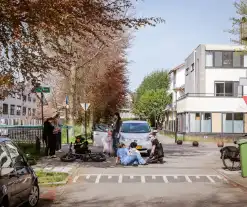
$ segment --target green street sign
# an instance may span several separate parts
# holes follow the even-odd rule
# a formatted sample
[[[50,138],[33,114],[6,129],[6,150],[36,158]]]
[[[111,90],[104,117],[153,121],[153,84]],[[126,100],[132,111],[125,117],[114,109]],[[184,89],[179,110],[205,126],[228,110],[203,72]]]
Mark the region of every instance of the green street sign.
[[[37,87],[35,90],[36,93],[42,93],[40,92],[46,93],[50,93],[50,87]]]

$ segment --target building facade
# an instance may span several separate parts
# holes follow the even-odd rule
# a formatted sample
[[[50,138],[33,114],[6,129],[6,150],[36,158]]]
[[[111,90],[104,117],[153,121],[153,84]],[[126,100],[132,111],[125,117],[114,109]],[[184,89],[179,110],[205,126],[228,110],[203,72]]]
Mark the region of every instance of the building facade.
[[[15,94],[8,97],[4,100],[0,101],[0,126],[1,124],[8,125],[39,125],[40,121],[36,119],[37,102],[38,102],[37,98],[35,94],[29,93],[27,91],[22,94]]]
[[[184,96],[178,98],[177,102],[178,124],[178,132],[196,134],[236,134],[247,133],[247,106],[243,98],[244,95],[247,94],[247,86],[240,86],[239,82],[240,78],[246,78],[247,64],[247,55],[243,53],[244,47],[240,46],[224,45],[200,45],[185,59],[185,79]]]
[[[177,105],[176,100],[177,100],[184,96],[185,84],[185,63],[181,64],[169,71],[170,83],[170,88],[168,93],[172,96],[172,103],[166,107],[164,111],[165,113],[165,118],[164,127],[166,131],[174,132],[175,130],[176,111],[176,107]]]

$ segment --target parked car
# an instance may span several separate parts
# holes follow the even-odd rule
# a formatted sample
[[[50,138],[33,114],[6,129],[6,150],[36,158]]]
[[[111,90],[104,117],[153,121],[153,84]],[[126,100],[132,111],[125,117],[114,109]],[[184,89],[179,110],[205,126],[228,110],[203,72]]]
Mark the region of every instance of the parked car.
[[[4,137],[0,137],[0,189],[1,187],[0,194],[0,201],[1,207],[13,207],[20,206],[26,204],[31,207],[37,206],[39,199],[39,188],[38,179],[34,171],[29,163],[33,161],[32,159],[23,154],[16,144],[12,142],[9,138]]]
[[[93,128],[93,146],[102,147],[103,147],[102,137],[103,138],[104,138],[108,136],[108,133],[109,129],[108,125],[104,124],[96,124]]]
[[[123,121],[120,131],[120,144],[121,142],[124,143],[127,147],[129,146],[131,142],[136,142],[138,146],[137,145],[137,149],[141,152],[140,153],[144,154],[144,153],[149,155],[151,151],[152,146],[150,138],[151,138],[151,129],[147,121]]]

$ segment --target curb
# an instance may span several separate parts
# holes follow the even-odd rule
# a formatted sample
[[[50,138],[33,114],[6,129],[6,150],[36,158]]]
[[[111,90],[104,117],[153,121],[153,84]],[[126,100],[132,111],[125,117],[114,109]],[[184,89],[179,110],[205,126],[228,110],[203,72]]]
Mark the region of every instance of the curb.
[[[229,183],[231,185],[234,187],[240,188],[242,190],[247,192],[247,187],[235,181],[227,176],[223,173],[220,172],[216,170],[217,174],[218,173],[226,179]]]

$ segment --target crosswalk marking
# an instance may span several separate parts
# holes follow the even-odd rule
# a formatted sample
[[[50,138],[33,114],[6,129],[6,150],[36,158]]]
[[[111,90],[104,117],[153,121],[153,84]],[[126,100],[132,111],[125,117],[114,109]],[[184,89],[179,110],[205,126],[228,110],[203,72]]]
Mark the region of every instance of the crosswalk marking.
[[[140,183],[144,184],[151,183],[167,183],[165,184],[172,183],[200,183],[204,182],[213,184],[222,182],[227,184],[227,180],[223,177],[219,175],[195,175],[187,174],[181,175],[156,174],[158,175],[148,174],[82,174],[74,177],[73,182],[74,183],[81,182],[98,184],[101,183],[110,183],[114,184],[115,183],[122,184],[129,183]]]
[[[210,180],[211,183],[215,183],[215,181],[210,177],[212,176],[205,176],[209,179],[207,180]]]

